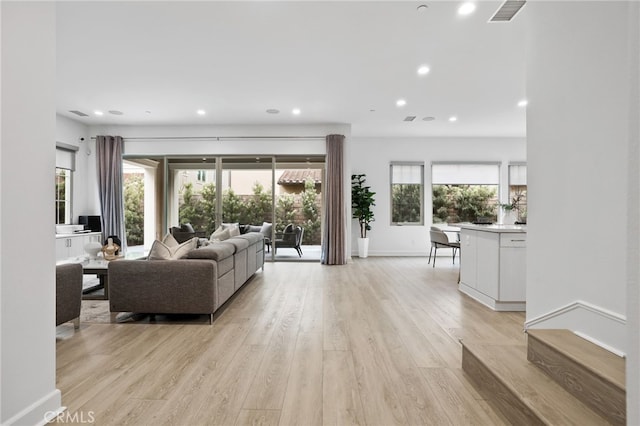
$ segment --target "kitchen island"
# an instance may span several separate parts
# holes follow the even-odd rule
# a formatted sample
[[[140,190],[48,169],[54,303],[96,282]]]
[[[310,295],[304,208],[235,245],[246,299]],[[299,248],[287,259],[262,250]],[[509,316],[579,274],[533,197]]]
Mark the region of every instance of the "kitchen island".
[[[460,264],[460,277],[459,290],[487,306],[497,311],[525,311],[526,305],[526,226],[516,225],[484,225],[460,224],[460,230],[461,257]]]

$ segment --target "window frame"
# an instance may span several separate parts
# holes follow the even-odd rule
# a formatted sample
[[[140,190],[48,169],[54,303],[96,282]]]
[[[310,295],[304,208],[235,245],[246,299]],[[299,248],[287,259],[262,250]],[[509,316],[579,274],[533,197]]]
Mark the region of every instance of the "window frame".
[[[55,201],[54,199],[56,213],[55,218],[56,225],[60,224],[58,214],[59,202],[64,201],[65,205],[65,215],[64,224],[73,224],[73,176],[76,166],[76,155],[79,149],[78,146],[72,145],[56,141],[56,151],[55,178],[54,182],[55,188]],[[65,184],[65,200],[58,200],[58,182],[59,170],[64,170]]]
[[[425,162],[421,161],[391,161],[389,167],[389,173],[390,215],[390,226],[424,226],[425,220]],[[394,166],[416,166],[420,167],[420,183],[415,185],[419,185],[420,203],[420,218],[419,222],[397,222],[393,221],[394,215],[394,210],[393,193],[394,185],[403,185],[394,183],[393,174]],[[408,186],[412,184],[404,184]]]
[[[501,199],[502,189],[502,161],[433,161],[431,164],[431,180],[430,184],[431,204],[432,223],[436,223],[435,220],[436,216],[434,210],[433,189],[435,185],[457,185],[480,186],[496,186],[496,205],[499,205]],[[474,166],[478,165],[481,166],[491,166],[496,167],[496,171],[497,183],[434,183],[434,166],[443,166],[441,165],[467,166],[465,165]]]
[[[55,209],[56,213],[55,218],[56,225],[67,224],[72,224],[72,177],[73,175],[72,170],[64,168],[56,167],[55,176]],[[58,178],[63,175],[65,182],[65,190],[64,199],[59,199],[58,182]],[[65,204],[65,213],[64,222],[59,222],[59,214],[58,216],[60,202]]]

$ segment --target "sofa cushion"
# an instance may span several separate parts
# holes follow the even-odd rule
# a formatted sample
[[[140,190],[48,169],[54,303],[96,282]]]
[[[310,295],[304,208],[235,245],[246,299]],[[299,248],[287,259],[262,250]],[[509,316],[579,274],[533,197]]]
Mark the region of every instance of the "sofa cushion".
[[[197,238],[193,238],[185,242],[176,246],[170,246],[163,242],[158,240],[154,241],[148,256],[148,260],[175,260],[186,256],[191,251],[197,247]]]
[[[220,261],[234,255],[236,249],[234,245],[227,242],[216,242],[207,246],[196,249],[189,252],[187,257],[190,259],[209,259],[213,260]]]
[[[242,235],[237,238],[240,238],[245,239],[248,243],[249,244],[254,244],[259,242],[263,240],[264,239],[264,235],[262,233],[258,232],[251,232]]]
[[[249,242],[244,236],[249,234],[244,234],[237,237],[235,237],[231,238],[225,241],[226,243],[233,244],[235,247],[235,251],[236,253],[247,248],[249,246]]]

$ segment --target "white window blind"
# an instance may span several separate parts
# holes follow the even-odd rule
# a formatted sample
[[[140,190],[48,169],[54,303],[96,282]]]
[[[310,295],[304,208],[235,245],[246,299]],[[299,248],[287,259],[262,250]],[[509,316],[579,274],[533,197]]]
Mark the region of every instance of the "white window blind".
[[[527,165],[509,165],[509,185],[519,185],[517,186],[527,185]]]
[[[500,177],[500,169],[499,164],[462,164],[434,163],[432,166],[432,185],[462,185],[466,184],[477,185],[499,185]]]
[[[76,152],[79,148],[74,146],[60,143],[57,143],[56,148],[56,168],[66,169],[67,170],[75,171],[75,160]]]
[[[392,164],[392,184],[422,184],[422,174],[423,164]]]

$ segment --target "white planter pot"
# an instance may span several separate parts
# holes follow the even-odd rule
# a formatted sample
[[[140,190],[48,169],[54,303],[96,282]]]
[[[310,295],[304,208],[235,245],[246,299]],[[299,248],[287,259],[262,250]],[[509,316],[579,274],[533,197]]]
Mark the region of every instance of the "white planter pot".
[[[517,219],[517,215],[515,211],[511,210],[505,212],[504,220],[504,224],[507,225],[513,225]]]
[[[358,241],[358,254],[360,258],[366,258],[368,255],[369,238],[359,238]]]

